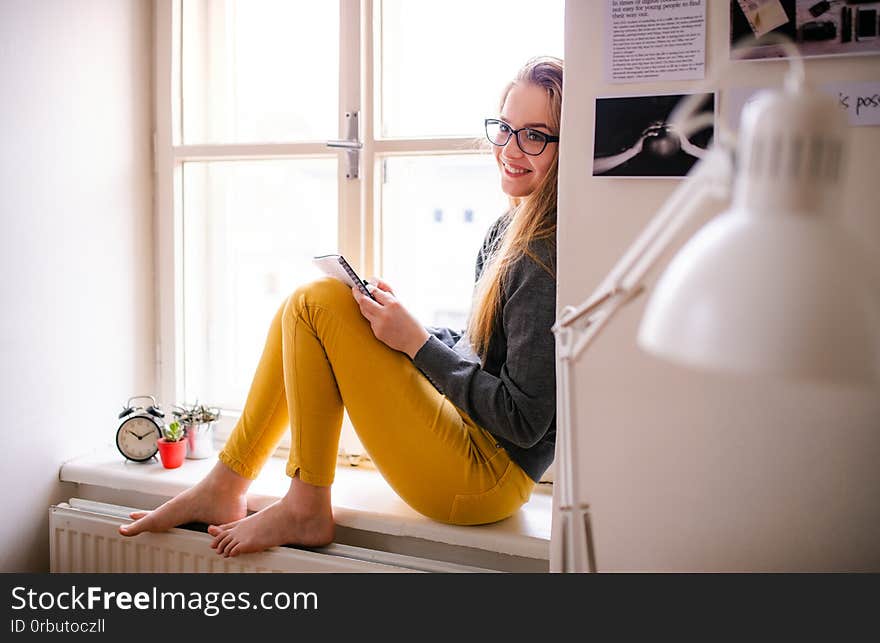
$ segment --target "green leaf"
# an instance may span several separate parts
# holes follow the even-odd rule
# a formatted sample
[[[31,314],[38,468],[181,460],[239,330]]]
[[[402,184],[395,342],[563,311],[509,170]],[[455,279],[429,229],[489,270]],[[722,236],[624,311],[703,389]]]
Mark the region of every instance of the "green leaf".
[[[181,425],[178,421],[174,421],[165,427],[163,431],[164,436],[167,441],[172,442],[180,441],[184,437],[185,433]]]

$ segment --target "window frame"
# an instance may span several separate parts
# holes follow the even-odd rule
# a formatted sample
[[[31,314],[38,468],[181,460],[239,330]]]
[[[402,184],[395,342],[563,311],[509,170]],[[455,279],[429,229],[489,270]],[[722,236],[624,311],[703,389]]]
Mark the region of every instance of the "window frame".
[[[382,160],[396,156],[434,156],[448,154],[491,154],[490,150],[475,145],[473,137],[376,138],[381,116],[382,0],[339,0],[340,27],[338,139],[346,138],[345,112],[359,113],[361,150],[358,179],[345,179],[346,153],[328,148],[324,142],[240,143],[184,145],[181,140],[181,78],[182,0],[157,0],[155,6],[154,47],[154,80],[155,112],[153,129],[155,245],[156,370],[160,400],[182,403],[186,392],[184,376],[185,351],[184,338],[182,168],[189,161],[285,159],[309,157],[338,158],[339,248],[361,275],[382,274]],[[239,409],[223,409],[216,436],[223,440],[241,413]],[[346,417],[343,436],[355,434]],[[364,454],[346,454],[357,459]]]

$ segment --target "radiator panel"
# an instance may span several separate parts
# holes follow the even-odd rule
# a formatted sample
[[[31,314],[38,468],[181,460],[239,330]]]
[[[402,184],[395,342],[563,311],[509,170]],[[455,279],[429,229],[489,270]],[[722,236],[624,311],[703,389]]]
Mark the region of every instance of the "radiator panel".
[[[335,544],[312,550],[287,547],[275,547],[265,552],[246,554],[232,558],[219,557],[210,547],[211,535],[178,528],[161,534],[143,533],[135,537],[123,537],[118,532],[118,525],[126,521],[133,508],[73,498],[70,502],[50,507],[50,571],[54,573],[192,573],[317,572],[486,572],[499,571],[341,544]]]
[[[265,552],[241,555],[234,558],[221,558],[210,547],[211,535],[179,529],[159,534],[146,533],[133,537],[123,537],[118,532],[119,518],[81,510],[63,504],[50,508],[50,571],[54,573],[214,573],[291,572],[398,572],[421,571],[409,568],[292,548],[275,548]]]

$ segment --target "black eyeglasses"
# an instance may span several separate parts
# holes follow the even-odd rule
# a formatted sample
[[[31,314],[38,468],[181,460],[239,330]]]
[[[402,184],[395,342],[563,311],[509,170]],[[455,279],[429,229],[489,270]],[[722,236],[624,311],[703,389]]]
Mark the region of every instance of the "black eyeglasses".
[[[559,137],[543,133],[541,131],[526,127],[514,130],[501,119],[485,119],[486,136],[492,144],[503,147],[510,140],[511,136],[515,136],[517,144],[520,150],[527,155],[536,156],[541,155],[548,143],[559,142]]]

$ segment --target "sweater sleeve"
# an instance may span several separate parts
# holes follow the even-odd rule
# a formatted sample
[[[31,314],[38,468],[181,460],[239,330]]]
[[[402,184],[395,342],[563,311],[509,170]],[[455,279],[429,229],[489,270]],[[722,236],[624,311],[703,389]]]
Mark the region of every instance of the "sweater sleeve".
[[[524,255],[512,268],[507,278],[500,322],[506,343],[506,352],[499,372],[495,375],[483,369],[478,358],[453,349],[432,334],[414,357],[414,363],[444,395],[492,434],[523,448],[529,448],[538,443],[555,421],[555,343],[551,328],[555,320],[555,279],[529,257]]]
[[[426,326],[425,328],[428,333],[436,338],[445,345],[449,347],[453,347],[461,339],[463,332],[452,329],[441,327],[436,327]]]

